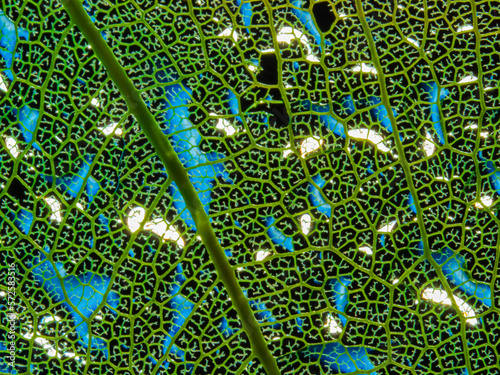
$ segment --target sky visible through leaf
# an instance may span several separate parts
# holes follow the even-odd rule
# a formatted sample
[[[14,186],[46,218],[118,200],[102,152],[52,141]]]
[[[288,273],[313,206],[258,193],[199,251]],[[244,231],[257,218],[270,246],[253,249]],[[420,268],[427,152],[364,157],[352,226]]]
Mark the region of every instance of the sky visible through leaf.
[[[249,374],[500,375],[499,255],[500,143],[499,83],[500,61],[500,3],[494,1],[254,0],[165,0],[1,1],[0,18],[0,374]]]

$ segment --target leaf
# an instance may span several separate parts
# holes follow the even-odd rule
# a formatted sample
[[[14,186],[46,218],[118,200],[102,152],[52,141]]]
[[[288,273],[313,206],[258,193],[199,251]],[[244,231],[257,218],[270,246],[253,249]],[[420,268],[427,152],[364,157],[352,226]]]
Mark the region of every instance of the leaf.
[[[498,55],[495,51],[499,21],[495,2],[255,1],[67,1],[59,2],[3,2],[0,15],[0,103],[2,120],[0,162],[1,306],[0,371],[8,373],[63,374],[227,374],[331,374],[495,374],[498,363],[498,199],[500,192],[498,157]]]

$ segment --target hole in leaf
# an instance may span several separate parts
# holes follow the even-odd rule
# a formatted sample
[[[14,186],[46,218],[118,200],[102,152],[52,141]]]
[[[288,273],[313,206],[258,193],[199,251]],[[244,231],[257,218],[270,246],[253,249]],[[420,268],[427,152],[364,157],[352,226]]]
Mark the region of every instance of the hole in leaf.
[[[29,194],[26,188],[25,187],[18,178],[14,178],[11,183],[8,190],[8,194],[20,202],[25,202],[28,198]]]
[[[266,53],[261,55],[260,60],[260,66],[262,69],[260,73],[256,77],[258,82],[269,85],[274,85],[278,83],[278,73],[277,58],[274,52],[272,53]]]
[[[327,32],[332,27],[334,20],[335,22],[335,17],[329,2],[320,2],[314,4],[312,9],[314,17],[319,28],[322,33]]]

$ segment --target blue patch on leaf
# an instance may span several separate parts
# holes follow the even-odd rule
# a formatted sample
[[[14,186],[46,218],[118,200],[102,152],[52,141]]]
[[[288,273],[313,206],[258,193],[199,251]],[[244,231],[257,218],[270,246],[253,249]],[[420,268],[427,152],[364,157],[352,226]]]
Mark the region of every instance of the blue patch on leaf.
[[[93,349],[101,350],[106,357],[108,356],[106,343],[102,339],[95,337],[89,338],[88,324],[82,319],[89,318],[93,314],[102,302],[109,285],[110,280],[109,278],[88,272],[78,276],[71,275],[67,276],[61,263],[54,263],[48,260],[44,260],[34,266],[31,272],[39,285],[41,285],[50,296],[54,302],[62,302],[66,305],[70,312],[74,321],[75,329],[83,344],[86,348],[90,345]],[[119,299],[115,292],[108,293],[106,301],[108,305],[115,309],[118,305]],[[57,277],[57,273],[62,278],[63,282]]]
[[[302,8],[304,4],[303,0],[291,0],[290,4],[292,5],[291,11],[299,20],[303,24],[307,31],[314,39],[316,45],[321,47],[323,40],[322,36],[315,23],[312,15],[309,11]],[[325,40],[324,43],[326,44],[330,44],[330,42]]]
[[[180,349],[174,344],[171,345],[173,339],[187,319],[188,319],[195,305],[180,294],[180,289],[182,285],[186,280],[185,275],[184,277],[182,266],[178,263],[176,270],[175,283],[171,284],[169,294],[171,297],[167,304],[168,308],[173,310],[172,316],[168,330],[163,342],[163,354],[165,355],[169,347],[170,347],[169,353],[174,354],[182,361],[185,361],[185,355],[184,350]],[[169,362],[165,361],[162,365],[167,369],[169,365]],[[192,364],[185,364],[191,372],[193,366]],[[149,357],[155,365],[157,361],[151,357]]]
[[[477,299],[489,307],[492,307],[491,290],[489,285],[471,280],[470,275],[465,263],[465,259],[460,255],[454,253],[450,248],[444,248],[440,253],[432,253],[432,257],[441,268],[443,273],[451,284],[465,293],[469,296]]]
[[[347,287],[351,284],[351,279],[342,276],[337,279],[330,279],[328,285],[333,297],[333,299],[335,302],[335,308],[340,312],[339,317],[344,327],[346,326],[347,320],[344,314],[346,306],[349,302],[348,297],[348,291]]]
[[[32,143],[34,133],[36,129],[39,116],[39,111],[30,108],[24,105],[19,112],[19,126],[23,136],[24,140],[28,143]],[[41,151],[40,147],[35,141],[32,146],[39,151]],[[14,112],[18,112],[15,109]]]
[[[393,129],[391,121],[387,110],[385,106],[381,103],[381,99],[376,97],[370,97],[370,105],[377,105],[370,109],[370,113],[375,120],[376,121],[380,122],[383,127],[388,131],[392,133]],[[395,117],[397,114],[393,108],[392,110]]]
[[[248,28],[251,24],[252,17],[253,13],[252,9],[251,4],[250,2],[243,2],[240,0],[236,0],[236,5],[241,8],[239,8],[240,13],[242,16],[244,25]],[[250,32],[247,28],[247,32],[250,33]]]
[[[325,200],[317,187],[310,183],[308,187],[309,195],[309,200],[312,206],[322,213],[326,215],[327,217],[331,217],[331,205],[327,204]],[[312,179],[317,186],[322,189],[326,182],[319,174],[312,177]]]
[[[9,217],[16,227],[20,230],[25,234],[27,235],[29,232],[31,228],[33,221],[33,214],[30,212],[23,209],[20,209],[17,213],[9,212]]]
[[[56,178],[56,185],[62,189],[75,199],[82,189],[85,182],[85,188],[89,198],[90,203],[91,202],[100,189],[99,183],[92,177],[88,175],[90,171],[90,167],[95,156],[88,156],[88,155],[81,159],[77,174],[69,173],[62,177]],[[49,182],[53,181],[53,176],[45,176],[45,179]]]
[[[439,89],[435,81],[430,83],[425,83],[421,86],[428,95],[428,100],[432,103],[430,107],[430,113],[432,122],[438,138],[440,144],[444,146],[445,142],[444,133],[442,127],[440,114],[439,109],[439,102],[445,98],[449,93],[447,89],[441,88],[439,98],[438,100],[438,93]]]
[[[490,183],[497,193],[498,194],[500,194],[500,171],[498,171],[495,167],[495,166],[491,160],[487,160],[483,157],[482,152],[483,151],[479,151],[478,154],[478,159],[484,163],[486,171],[490,176],[489,177]]]
[[[165,134],[171,135],[171,141],[180,161],[188,171],[188,175],[191,182],[196,190],[206,212],[208,213],[211,200],[211,191],[214,180],[218,177],[229,179],[229,175],[224,169],[222,163],[212,164],[221,157],[215,153],[206,153],[201,150],[199,146],[201,142],[201,135],[195,128],[189,119],[189,103],[191,100],[191,90],[180,83],[173,83],[166,86],[164,89],[167,107],[169,108],[164,116],[166,127]],[[174,199],[174,206],[187,225],[196,230],[196,227],[191,215],[186,208],[186,204],[177,186],[173,182],[170,192]],[[157,74],[157,78],[163,82],[172,82],[173,78],[169,78],[166,73],[162,72]]]
[[[276,227],[275,223],[275,219],[271,216],[265,218],[265,223],[266,227],[268,227],[267,233],[270,239],[277,245],[285,247],[288,251],[292,252],[294,250],[293,245],[293,241],[291,237],[287,236],[280,230]]]
[[[15,48],[17,43],[21,38],[25,40],[29,40],[29,32],[21,28],[17,28],[13,22],[0,10],[0,55],[4,58],[7,69],[5,72],[6,76],[12,81],[14,79],[13,74],[11,69],[12,63],[14,57],[18,58],[20,57],[19,53],[14,55]]]

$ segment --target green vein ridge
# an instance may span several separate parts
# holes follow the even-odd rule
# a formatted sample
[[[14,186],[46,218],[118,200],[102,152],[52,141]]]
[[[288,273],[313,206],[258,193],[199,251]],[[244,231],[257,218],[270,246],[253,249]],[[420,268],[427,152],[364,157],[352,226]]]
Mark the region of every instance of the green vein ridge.
[[[74,23],[80,30],[105,68],[107,73],[119,90],[126,102],[130,111],[136,119],[164,165],[168,174],[177,185],[181,193],[197,227],[197,232],[200,236],[216,269],[218,276],[223,283],[242,323],[243,328],[249,339],[253,353],[260,361],[268,375],[280,375],[276,361],[269,350],[249,303],[238,283],[234,273],[217,238],[195,189],[189,179],[188,174],[167,138],[160,129],[159,125],[148,109],[139,92],[135,87],[94,24],[78,0],[61,0],[62,4]]]
[[[363,7],[362,0],[355,0],[357,14],[367,41],[372,57],[372,61],[377,71],[378,82],[380,86],[381,98],[382,103],[386,109],[393,128],[394,140],[405,176],[407,181],[409,190],[414,198],[414,202],[416,209],[416,213],[417,221],[422,238],[424,256],[434,268],[446,292],[450,296],[454,296],[453,292],[443,273],[442,269],[432,257],[428,236],[425,227],[422,208],[418,199],[417,191],[414,184],[410,168],[406,158],[404,147],[400,138],[396,119],[391,108],[383,71],[382,66],[378,57],[376,45],[373,39],[370,27],[367,21]],[[464,351],[468,372],[472,371],[470,360],[467,348]],[[460,311],[455,298],[450,298],[452,307],[459,313]],[[462,314],[458,314],[462,322],[464,325],[464,318]],[[462,329],[462,339],[466,342],[466,337]],[[389,349],[391,344],[389,343]]]

